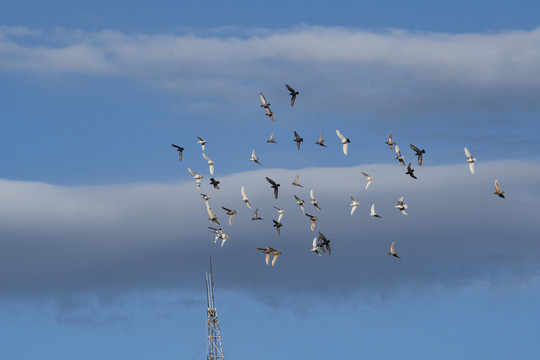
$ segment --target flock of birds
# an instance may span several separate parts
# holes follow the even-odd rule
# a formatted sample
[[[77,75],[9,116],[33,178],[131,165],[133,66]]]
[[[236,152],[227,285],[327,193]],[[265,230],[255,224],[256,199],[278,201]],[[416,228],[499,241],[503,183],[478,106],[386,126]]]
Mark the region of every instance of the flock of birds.
[[[222,248],[229,237],[223,230],[217,217],[210,206],[210,196],[201,193],[208,215],[208,220],[213,222],[217,227],[207,226],[215,235],[214,240],[215,244],[220,238]],[[321,256],[325,254],[331,255],[330,240],[319,231],[312,241],[311,252]],[[403,166],[407,168],[406,174],[415,179],[414,170],[411,162],[406,164],[399,147],[390,134],[385,144],[396,154],[395,159]],[[268,266],[273,255],[271,265],[274,266],[278,257],[282,252],[270,246],[255,249],[265,254],[265,261]],[[310,230],[314,231],[318,217],[307,213],[304,207],[305,201],[296,195],[293,195],[303,214],[310,220]],[[202,149],[202,155],[209,167],[210,176],[214,175],[214,162],[205,152],[205,146],[207,142],[202,138],[197,136],[198,142]],[[278,235],[281,233],[282,221],[285,211],[276,206],[272,206],[277,210],[278,218],[272,220]],[[273,113],[270,108],[270,104],[262,93],[259,93],[262,107],[265,111],[265,115],[274,121]],[[351,140],[344,136],[340,131],[336,130],[344,155],[348,155],[348,146]],[[464,150],[470,171],[473,175],[475,171],[474,163],[478,160],[471,155],[466,146]],[[423,156],[426,152],[410,143],[410,147],[414,152],[417,159],[418,166],[422,166]],[[278,199],[280,184],[266,176],[267,181],[273,191],[274,198]],[[400,196],[395,207],[404,215],[408,215],[406,211],[408,205],[404,203],[404,197]],[[243,185],[240,190],[242,200],[249,209],[254,209]],[[196,183],[196,188],[200,190],[203,175],[188,168]],[[238,213],[236,209],[232,209],[222,206],[228,218],[229,225],[232,225],[234,216]],[[290,86],[285,84],[290,96],[290,105],[294,106],[296,98],[299,93]],[[320,211],[321,207],[315,197],[313,189],[309,191],[310,203],[316,209]],[[504,199],[504,193],[501,189],[498,180],[494,180],[495,194]],[[299,151],[304,139],[294,130],[294,140]],[[401,259],[395,248],[395,242],[391,242],[388,255]],[[351,207],[350,216],[354,214],[360,203],[351,196]],[[366,173],[362,172],[366,182],[365,190],[368,189],[374,178]],[[178,151],[179,161],[182,161],[184,148],[174,144],[170,145]],[[262,165],[253,148],[250,161],[262,166]],[[375,206],[373,202],[369,215],[376,218],[382,218],[375,210]],[[296,187],[304,187],[299,182],[300,175],[298,173],[291,184]],[[326,148],[322,132],[315,144]],[[211,176],[210,185],[219,190],[219,181]],[[255,221],[262,220],[258,213],[258,208],[256,208],[251,220]],[[276,143],[273,132],[266,143]]]

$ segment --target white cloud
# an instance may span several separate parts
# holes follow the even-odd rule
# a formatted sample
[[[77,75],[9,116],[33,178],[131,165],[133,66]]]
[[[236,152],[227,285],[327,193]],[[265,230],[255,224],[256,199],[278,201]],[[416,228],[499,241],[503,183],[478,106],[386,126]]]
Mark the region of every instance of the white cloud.
[[[353,292],[383,294],[402,288],[426,290],[443,286],[447,288],[505,282],[526,282],[537,277],[540,252],[536,239],[539,228],[536,219],[540,165],[536,162],[492,162],[479,164],[475,175],[469,174],[467,164],[417,168],[418,181],[408,178],[400,165],[371,165],[349,168],[316,168],[299,170],[304,189],[289,186],[297,171],[268,169],[233,175],[221,179],[223,187],[218,191],[210,189],[205,180],[202,191],[212,196],[210,203],[230,238],[223,248],[213,242],[203,200],[192,182],[181,184],[139,184],[87,187],[68,187],[37,183],[0,181],[0,275],[0,284],[6,297],[33,294],[64,294],[74,292],[119,292],[147,288],[166,291],[180,287],[187,291],[199,287],[210,254],[220,270],[220,279],[224,287],[257,295],[269,291],[268,284],[278,296],[320,292],[320,284],[325,283],[324,292]],[[320,258],[309,252],[314,233],[309,230],[309,221],[294,203],[293,193],[307,200],[312,187],[323,210],[317,211],[308,203],[305,211],[320,217],[316,227],[332,240],[333,255]],[[266,267],[263,256],[254,248],[268,245],[283,251],[275,268]],[[250,221],[252,213],[240,200],[240,185],[244,187],[265,221],[257,222]],[[281,236],[277,236],[270,220],[277,217],[272,204],[286,209]],[[409,207],[409,216],[403,216],[393,206],[402,194]],[[265,175],[281,183],[279,199],[275,201]],[[230,228],[227,222],[222,205],[239,210]],[[493,180],[498,178],[508,198],[503,200],[494,195]],[[350,216],[349,198],[352,194],[362,204],[354,216]],[[360,171],[366,171],[376,179],[366,192]],[[399,260],[386,255],[392,240],[403,259]],[[368,216],[370,204],[374,202],[383,219],[374,219]]]

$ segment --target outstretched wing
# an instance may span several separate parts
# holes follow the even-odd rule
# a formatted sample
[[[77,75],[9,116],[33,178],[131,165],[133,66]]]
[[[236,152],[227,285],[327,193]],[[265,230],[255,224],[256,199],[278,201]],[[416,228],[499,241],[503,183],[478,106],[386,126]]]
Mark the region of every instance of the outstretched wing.
[[[273,180],[268,177],[266,177],[266,180],[271,184],[274,186],[278,185],[273,181]]]
[[[261,93],[259,93],[259,96],[261,101],[263,105],[264,106],[268,105],[268,104],[263,94]]]
[[[467,158],[472,158],[472,156],[467,147],[464,147],[464,151]]]
[[[411,149],[415,151],[416,152],[421,152],[421,150],[417,148],[417,147],[412,144],[410,144]]]

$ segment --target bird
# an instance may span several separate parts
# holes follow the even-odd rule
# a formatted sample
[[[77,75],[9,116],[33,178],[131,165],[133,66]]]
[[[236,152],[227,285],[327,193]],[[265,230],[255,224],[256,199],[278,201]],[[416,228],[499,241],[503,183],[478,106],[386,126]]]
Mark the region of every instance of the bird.
[[[258,216],[258,207],[255,211],[253,216],[251,220],[263,220],[262,218]]]
[[[196,186],[200,191],[201,178],[202,180],[203,176],[197,173],[189,168],[188,167],[188,171],[192,174],[194,179],[196,179]]]
[[[203,198],[205,202],[209,202],[208,201],[211,197],[211,196],[204,194],[200,193],[200,194]]]
[[[179,154],[179,161],[182,161],[183,154],[184,148],[174,144],[171,144],[171,146],[175,147],[177,150]]]
[[[394,248],[395,241],[394,243],[393,241],[390,247],[390,250],[388,254],[389,255],[393,256],[400,259],[402,258],[399,256],[398,255]]]
[[[266,177],[266,180],[271,184],[271,188],[275,189],[274,190],[274,196],[276,200],[278,197],[278,186],[279,188],[280,184],[278,184],[274,181],[268,177]]]
[[[280,229],[283,225],[283,224],[275,220],[273,220],[273,226],[277,228],[276,229],[279,236],[280,234]]]
[[[219,226],[220,224],[218,220],[217,221],[217,217],[212,211],[208,202],[206,202],[207,211],[209,216],[208,220],[210,220],[214,222],[215,224]]]
[[[297,145],[298,150],[300,150],[301,142],[303,142],[303,138],[302,138],[298,135],[296,131],[294,131],[295,139],[292,141],[294,141],[298,144]]]
[[[222,249],[226,241],[229,237],[230,236],[224,233],[222,233],[220,237],[221,237],[222,241],[221,246]]]
[[[499,197],[505,199],[504,193],[505,192],[500,190],[500,186],[497,179],[494,183],[495,187],[495,190],[497,190],[493,193],[499,196]]]
[[[418,158],[418,163],[420,167],[422,165],[422,161],[423,155],[421,155],[425,153],[425,150],[423,149],[421,150],[412,144],[410,144],[410,148],[414,151],[415,151],[415,154]]]
[[[316,222],[318,219],[317,217],[306,213],[303,214],[310,218],[311,222],[311,227],[310,225],[311,231],[314,231],[314,229]]]
[[[272,132],[272,133],[267,141],[267,143],[278,143],[274,140],[274,136],[275,132]]]
[[[350,205],[352,207],[351,210],[351,216],[353,215],[357,208],[360,204],[358,201],[356,201],[352,196],[350,197],[352,202]]]
[[[285,84],[286,88],[289,90],[291,98],[291,107],[293,106],[297,95],[300,93],[296,91],[291,87],[287,84]]]
[[[209,166],[209,170],[211,175],[215,174],[214,173],[214,167],[215,161],[213,161],[204,153],[202,153],[202,156],[206,159]]]
[[[266,99],[262,93],[260,93],[259,96],[262,103],[262,105],[259,105],[265,109],[266,113],[265,115],[270,117],[269,118],[273,121],[274,121],[273,114],[273,112],[269,109],[270,103],[268,103]]]
[[[391,150],[394,150],[393,145],[397,145],[396,144],[392,139],[392,136],[394,135],[390,134],[388,138],[388,139],[389,140],[384,143],[387,144]]]
[[[272,264],[272,266],[274,266],[277,260],[277,257],[282,254],[282,252],[268,246],[264,248],[255,248],[258,250],[262,250],[265,255],[265,260],[267,265],[269,265],[269,260],[271,255],[273,255]]]
[[[255,155],[255,150],[253,149],[251,157],[249,160],[254,162],[260,165],[263,165],[259,162],[259,158]]]
[[[396,155],[395,159],[396,159],[402,164],[400,165],[406,166],[404,161],[404,157],[401,154],[400,149],[399,151],[399,147],[396,143],[395,148]]]
[[[221,228],[217,229],[219,228],[209,227],[208,225],[208,228],[213,230],[213,234],[214,233],[216,234],[215,239],[214,241],[217,242],[217,239],[220,238],[223,233],[222,229]]]
[[[318,244],[321,249],[322,250],[330,255],[331,255],[330,240],[328,239],[319,231],[318,233],[319,237],[319,241]]]
[[[464,147],[464,151],[467,158],[467,162],[469,163],[469,168],[471,173],[474,174],[474,162],[478,161],[477,160],[476,158],[473,158],[471,154],[467,148],[468,147]]]
[[[407,174],[411,176],[412,178],[417,179],[417,178],[414,174],[414,169],[412,169],[411,164],[411,163],[410,161],[407,167],[407,172],[404,174]]]
[[[371,207],[371,210],[369,215],[374,217],[381,218],[381,216],[377,213],[375,211],[375,204],[373,203]]]
[[[237,214],[237,212],[236,210],[232,210],[222,206],[222,209],[225,210],[227,215],[229,215],[229,225],[232,225],[232,221],[235,214]]]
[[[245,203],[248,208],[252,209],[252,207],[249,202],[250,199],[246,195],[244,186],[242,186],[241,189],[242,199]]]
[[[285,212],[286,211],[275,206],[273,206],[277,211],[279,215],[278,214],[278,218],[277,222],[281,222],[283,216]]]
[[[321,210],[321,209],[318,204],[318,201],[314,198],[314,194],[313,190],[310,190],[310,195],[311,201],[310,201],[313,206],[318,209]]]
[[[348,152],[348,143],[350,143],[350,140],[344,136],[343,135],[339,130],[336,130],[336,133],[340,139],[341,144],[343,144],[343,151],[346,156]]]
[[[214,177],[210,178],[210,183],[215,189],[219,189],[219,184],[220,182],[215,179],[213,178]]]
[[[323,147],[328,147],[328,146],[324,144],[323,133],[324,132],[322,132],[318,139],[318,140],[314,143]]]
[[[200,139],[196,142],[201,145],[203,153],[205,150],[205,146],[207,142],[200,137],[198,135],[197,138]]]
[[[313,252],[320,256],[323,256],[323,253],[320,251],[319,246],[319,242],[317,237],[314,237],[313,241],[312,246],[311,252]]]
[[[295,195],[294,194],[294,198],[296,199],[296,204],[299,205],[303,213],[305,213],[305,211],[303,205],[305,203],[304,200],[303,200],[299,198]]]
[[[292,185],[300,187],[303,187],[303,185],[298,184],[298,181],[300,174],[297,174],[292,184]]]
[[[367,174],[363,172],[362,173],[366,178],[365,180],[367,181],[366,185],[365,190],[367,190],[371,183],[374,179],[374,178]]]
[[[408,208],[408,205],[404,204],[403,201],[403,196],[401,196],[398,200],[398,205],[395,206],[395,208],[399,209],[402,214],[404,215],[408,215],[405,210],[406,209]]]

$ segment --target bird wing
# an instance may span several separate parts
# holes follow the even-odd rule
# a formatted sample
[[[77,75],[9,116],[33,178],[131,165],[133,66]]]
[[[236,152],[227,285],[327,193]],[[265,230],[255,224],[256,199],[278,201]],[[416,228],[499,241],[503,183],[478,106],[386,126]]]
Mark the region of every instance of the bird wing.
[[[464,151],[467,158],[472,158],[472,156],[467,147],[464,147]]]
[[[395,151],[397,156],[401,156],[400,150],[398,145],[396,143],[395,147]]]
[[[403,204],[403,200],[404,198],[402,195],[398,200],[398,204],[402,205]]]
[[[412,149],[416,152],[421,152],[421,150],[417,148],[417,147],[412,144],[410,144],[411,149]]]
[[[495,186],[496,192],[499,193],[500,191],[500,184],[499,186],[498,180],[495,180],[494,184]]]
[[[285,84],[286,88],[291,92],[295,93],[296,91],[291,87],[287,84]]]
[[[394,246],[395,242],[392,242],[392,243],[390,247],[390,252],[392,252],[393,254],[394,250]]]
[[[247,197],[244,186],[242,186],[241,189],[241,193],[243,197],[243,198],[247,198]]]
[[[294,131],[294,133],[296,140],[300,140],[300,136],[298,135],[296,131]]]
[[[418,156],[418,163],[420,167],[422,164],[423,157],[421,153],[419,153]]]
[[[275,132],[273,132],[270,137],[269,140],[274,140],[274,137],[273,139]]]
[[[338,136],[342,141],[346,141],[346,139],[339,130],[336,130],[336,133]]]
[[[365,190],[367,190],[370,185],[372,181],[370,179],[366,184]]]
[[[317,243],[317,238],[316,236],[313,240],[312,247],[314,249],[316,249],[318,244]]]
[[[197,136],[196,136],[201,142],[205,142],[204,141],[201,137]]]
[[[474,162],[470,162],[469,165],[470,170],[473,175],[474,173]]]
[[[351,209],[351,217],[353,215],[357,208],[357,205],[353,205]]]
[[[318,142],[321,143],[323,142],[323,131],[319,137]]]
[[[269,252],[265,254],[267,255],[265,257],[266,261],[267,266],[269,263],[270,256],[271,256]]]
[[[278,256],[278,254],[275,254],[272,261],[272,266],[274,266],[277,260]]]
[[[210,218],[215,218],[215,216],[213,212],[210,207],[210,206],[207,205],[207,211]]]
[[[209,162],[213,161],[204,153],[202,153],[202,156]]]
[[[267,105],[268,104],[263,94],[261,92],[259,95],[261,101],[263,105]]]
[[[273,180],[268,177],[266,177],[266,180],[271,184],[274,186],[278,185],[273,181]]]
[[[343,151],[346,156],[348,152],[348,143],[344,143],[343,146]]]
[[[198,174],[189,168],[188,169],[188,170],[191,174],[195,176],[198,175]]]
[[[362,172],[361,173],[367,178],[371,176],[367,174],[368,173]]]
[[[375,212],[375,204],[373,203],[371,207],[371,214],[374,214]]]

